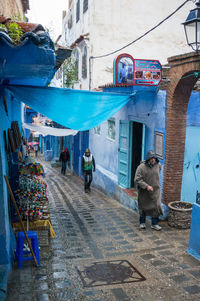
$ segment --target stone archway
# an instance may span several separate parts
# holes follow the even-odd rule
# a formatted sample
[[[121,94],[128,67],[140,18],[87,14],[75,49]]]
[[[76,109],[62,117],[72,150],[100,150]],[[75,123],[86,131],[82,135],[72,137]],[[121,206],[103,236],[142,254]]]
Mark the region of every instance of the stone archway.
[[[190,96],[196,82],[200,76],[194,72],[200,72],[200,53],[189,53],[187,54],[175,56],[168,59],[168,75],[169,83],[167,89],[167,101],[166,124],[166,132],[165,155],[164,177],[163,196],[163,201],[167,204],[171,201],[180,201],[183,169],[185,145],[186,128],[187,114],[187,110]]]

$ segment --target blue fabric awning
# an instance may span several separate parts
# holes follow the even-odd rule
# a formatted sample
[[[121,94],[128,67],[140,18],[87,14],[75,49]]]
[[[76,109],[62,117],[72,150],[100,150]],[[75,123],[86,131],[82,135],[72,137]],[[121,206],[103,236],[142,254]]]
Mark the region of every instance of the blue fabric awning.
[[[17,100],[23,102],[31,108],[58,123],[66,127],[76,130],[82,131],[91,129],[105,121],[111,117],[125,105],[130,99],[132,95],[119,94],[115,93],[95,92],[80,90],[76,90],[60,88],[48,87],[16,86],[7,86],[6,89],[10,91]]]

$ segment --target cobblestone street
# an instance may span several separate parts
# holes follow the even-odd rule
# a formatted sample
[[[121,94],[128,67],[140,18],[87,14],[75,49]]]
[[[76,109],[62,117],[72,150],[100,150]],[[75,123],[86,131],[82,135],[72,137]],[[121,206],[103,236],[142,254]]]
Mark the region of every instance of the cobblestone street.
[[[84,194],[83,182],[80,178],[72,175],[60,175],[60,168],[52,168],[49,162],[42,161],[45,170],[52,225],[57,237],[51,240],[49,246],[40,247],[41,267],[37,269],[32,261],[23,263],[23,268],[19,269],[15,266],[10,276],[6,301],[55,301],[59,300],[128,301],[132,300],[141,301],[154,301],[161,300],[165,301],[200,300],[200,263],[186,252],[189,240],[189,230],[179,230],[169,227],[166,221],[160,222],[163,230],[158,232],[150,228],[150,222],[147,222],[147,230],[138,230],[138,214],[124,207],[117,201],[106,196],[93,188],[90,194]]]

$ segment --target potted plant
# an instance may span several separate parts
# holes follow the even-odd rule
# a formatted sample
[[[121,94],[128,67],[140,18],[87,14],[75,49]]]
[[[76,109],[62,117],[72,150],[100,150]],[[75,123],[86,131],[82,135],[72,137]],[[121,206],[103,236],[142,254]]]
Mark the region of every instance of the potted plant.
[[[22,35],[23,35],[23,32],[20,26],[15,22],[10,22],[9,24],[8,22],[7,28],[9,37],[12,39],[14,45],[16,45],[20,43]]]
[[[0,24],[0,31],[6,33],[8,33],[8,31],[5,25],[4,24]]]
[[[173,201],[168,204],[169,210],[168,220],[168,224],[173,227],[182,229],[186,229],[190,228],[191,222],[192,204],[188,202],[178,201]]]

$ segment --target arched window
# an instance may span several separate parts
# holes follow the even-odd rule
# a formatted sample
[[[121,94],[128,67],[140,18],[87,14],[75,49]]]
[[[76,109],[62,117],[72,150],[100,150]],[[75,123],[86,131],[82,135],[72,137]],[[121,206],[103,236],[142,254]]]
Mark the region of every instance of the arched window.
[[[88,7],[88,0],[83,0],[83,13],[85,13],[87,11]]]
[[[87,46],[85,45],[83,49],[82,56],[82,78],[87,78]]]
[[[76,7],[76,23],[79,21],[80,17],[80,0],[77,0]]]
[[[79,73],[79,52],[76,48],[73,52],[74,62],[75,60],[75,66],[77,74],[77,79],[78,81]]]
[[[72,15],[68,18],[68,29],[71,29],[73,24]]]

